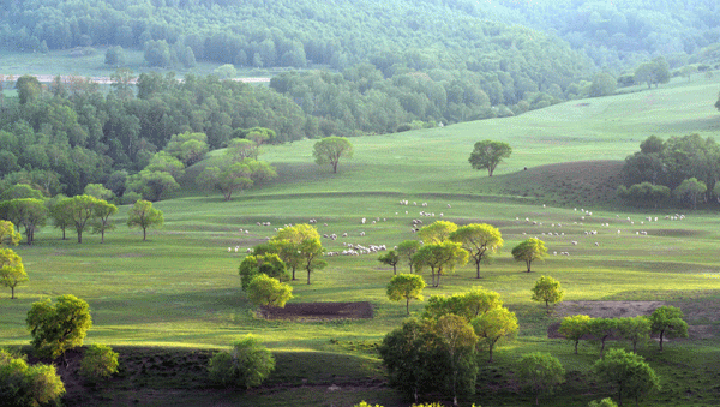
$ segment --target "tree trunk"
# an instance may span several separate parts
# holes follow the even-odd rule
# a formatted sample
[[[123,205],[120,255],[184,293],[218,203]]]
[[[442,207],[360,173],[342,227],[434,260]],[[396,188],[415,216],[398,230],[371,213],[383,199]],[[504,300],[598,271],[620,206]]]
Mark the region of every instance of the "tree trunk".
[[[11,288],[11,299],[15,299],[14,294],[14,286],[9,287]]]
[[[407,315],[407,316],[411,315],[409,313],[409,297],[407,297],[406,307]]]
[[[146,229],[147,228],[143,227],[143,241],[146,241]]]
[[[307,271],[307,285],[311,285],[311,269],[308,268]]]
[[[104,244],[104,228],[102,228],[101,231],[101,244]]]
[[[526,261],[527,267],[527,273],[531,273],[531,261]]]
[[[476,279],[481,279],[480,272],[480,260],[476,261]]]
[[[77,230],[78,240],[78,244],[82,244],[82,237],[83,231],[81,230]]]
[[[489,348],[490,358],[488,363],[493,363],[493,350],[495,342],[492,342]]]
[[[575,354],[578,354],[578,347],[579,339],[575,341]]]
[[[332,163],[333,171],[333,173],[337,173],[337,168],[338,162],[336,161]]]
[[[662,346],[663,342],[663,338],[664,330],[661,330],[660,333],[660,339],[659,343],[660,347],[660,352],[662,352],[663,348]]]
[[[296,269],[294,265],[292,268],[292,280],[295,281],[296,281],[296,278],[295,273]]]
[[[394,264],[393,265],[394,271],[394,275],[397,275],[396,267],[396,263]]]

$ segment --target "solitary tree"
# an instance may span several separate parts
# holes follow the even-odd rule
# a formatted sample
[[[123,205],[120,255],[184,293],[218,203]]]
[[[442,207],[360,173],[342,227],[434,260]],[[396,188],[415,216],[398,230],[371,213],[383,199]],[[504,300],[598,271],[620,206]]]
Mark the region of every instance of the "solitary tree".
[[[57,298],[55,305],[48,299],[44,301],[33,303],[27,315],[26,322],[32,337],[31,345],[41,354],[55,358],[64,354],[68,349],[81,346],[87,331],[92,325],[89,306],[85,301],[67,293]]]
[[[146,229],[152,226],[162,226],[164,220],[162,211],[152,207],[152,203],[146,200],[138,200],[128,212],[127,227],[139,227],[143,229],[143,241],[146,241]]]
[[[28,281],[28,277],[24,270],[24,266],[21,257],[11,249],[0,248],[0,285],[11,288],[11,299],[15,299],[14,294],[14,289],[22,282]]]
[[[381,255],[378,259],[380,263],[389,265],[393,266],[394,274],[396,276],[397,272],[396,266],[400,259],[397,254],[394,250],[390,250],[392,251],[389,251],[385,254]]]
[[[656,334],[660,334],[659,341],[660,351],[662,351],[663,340],[665,336],[667,338],[682,337],[688,337],[688,325],[683,319],[683,313],[679,308],[672,306],[661,306],[654,311],[650,317],[652,333]]]
[[[421,228],[418,234],[420,239],[426,244],[440,244],[449,238],[451,234],[457,230],[457,226],[455,223],[446,221],[436,221],[429,225]]]
[[[208,369],[211,379],[224,386],[248,389],[259,386],[275,369],[275,359],[271,352],[252,336],[248,336],[234,343],[232,349],[228,352],[217,352],[210,360]]]
[[[407,314],[409,317],[409,301],[412,299],[422,300],[423,298],[421,294],[422,289],[426,287],[426,283],[421,276],[413,274],[400,274],[392,277],[387,289],[387,294],[390,299],[394,301],[398,301],[404,299],[406,300],[406,308]]]
[[[576,315],[574,316],[569,316],[564,318],[558,329],[559,333],[563,335],[568,340],[574,341],[575,353],[576,355],[578,352],[578,344],[580,339],[585,335],[589,333],[589,325],[592,319],[591,317],[583,315]]]
[[[532,290],[533,294],[532,299],[535,301],[544,301],[546,306],[546,311],[550,313],[549,304],[554,304],[559,302],[563,299],[564,293],[560,288],[560,283],[549,276],[541,276],[541,279],[537,280]]]
[[[505,158],[510,156],[512,150],[509,144],[490,140],[484,140],[479,142],[475,143],[473,152],[471,154],[468,160],[474,169],[487,169],[488,173],[488,176],[492,176],[494,171],[504,157]]]
[[[535,405],[539,406],[539,398],[542,393],[552,394],[555,386],[564,382],[565,371],[560,361],[549,353],[536,352],[522,355],[517,371],[518,377],[523,384],[535,395]]]
[[[499,307],[490,310],[472,319],[471,323],[477,336],[480,338],[478,345],[489,350],[489,363],[493,363],[493,350],[498,341],[504,338],[509,339],[514,338],[517,332],[518,324],[515,314],[504,307]]]
[[[527,273],[531,273],[531,263],[537,259],[543,259],[547,253],[547,249],[543,241],[535,238],[531,238],[523,241],[512,249],[511,253],[517,262],[525,262],[527,266]]]
[[[396,251],[398,255],[398,257],[404,261],[409,265],[410,273],[413,273],[413,258],[415,254],[420,248],[420,242],[416,240],[405,240],[397,245]]]
[[[634,353],[627,353],[622,349],[617,348],[611,350],[602,358],[594,363],[594,370],[600,379],[614,387],[617,393],[619,406],[623,406],[623,396],[629,396],[635,398],[637,404],[638,399],[652,391],[660,389],[659,379],[652,368],[646,363],[642,357]]]
[[[317,164],[321,165],[329,163],[333,169],[333,173],[337,173],[337,166],[341,157],[351,158],[353,154],[353,147],[347,138],[341,137],[327,137],[314,144],[313,156],[314,156]]]
[[[462,243],[462,247],[466,250],[473,259],[476,266],[476,278],[480,280],[480,264],[483,259],[487,258],[488,251],[494,252],[504,244],[500,231],[491,225],[472,223],[459,228],[449,236],[450,240]]]
[[[283,283],[276,279],[265,274],[258,274],[251,280],[246,289],[249,298],[251,302],[257,305],[262,305],[284,307],[288,300],[293,298],[292,292],[293,288],[288,283]]]

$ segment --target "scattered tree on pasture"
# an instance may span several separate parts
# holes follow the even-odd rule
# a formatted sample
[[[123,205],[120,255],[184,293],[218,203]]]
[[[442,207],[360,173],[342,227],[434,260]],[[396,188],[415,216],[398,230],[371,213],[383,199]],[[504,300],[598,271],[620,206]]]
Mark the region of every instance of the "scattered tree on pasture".
[[[400,274],[392,277],[387,289],[387,294],[390,300],[397,301],[404,299],[406,300],[406,308],[407,314],[409,317],[409,301],[412,299],[422,300],[423,296],[421,295],[422,289],[426,287],[426,283],[421,276],[413,274]]]
[[[406,240],[401,242],[397,246],[396,251],[399,258],[403,259],[409,265],[410,273],[413,273],[413,258],[415,254],[420,248],[420,242],[416,240]]]
[[[264,254],[252,254],[245,257],[239,267],[239,273],[241,277],[241,284],[242,290],[246,290],[251,280],[258,274],[264,274],[282,281],[288,280],[289,278],[286,273],[286,269],[285,264],[277,254],[268,252]]]
[[[88,302],[68,294],[59,297],[54,305],[50,299],[33,303],[27,314],[26,322],[32,337],[31,344],[39,354],[55,358],[64,354],[67,350],[75,347],[82,346],[85,335],[92,324]]]
[[[532,289],[533,294],[532,299],[535,301],[544,301],[546,306],[546,311],[550,313],[549,304],[555,304],[563,300],[564,292],[560,288],[560,282],[555,280],[549,276],[541,276],[541,278],[536,281],[535,285]]]
[[[62,234],[62,240],[66,240],[66,229],[72,225],[71,213],[68,208],[72,201],[73,200],[62,194],[59,194],[54,197],[46,201],[50,216],[53,218],[53,226],[60,229]]]
[[[0,212],[5,219],[13,222],[17,229],[21,224],[24,228],[25,239],[28,245],[32,245],[35,239],[35,233],[38,228],[45,225],[48,214],[48,210],[43,200],[34,198],[24,198],[20,199],[13,199],[0,203]]]
[[[552,394],[555,386],[564,382],[565,370],[560,361],[549,353],[539,352],[524,354],[518,364],[517,373],[520,382],[532,392],[535,396],[535,405],[539,407],[539,399],[541,394]]]
[[[298,244],[286,239],[277,240],[277,236],[272,239],[265,244],[258,245],[254,248],[251,254],[255,256],[269,253],[273,253],[277,254],[287,267],[291,267],[292,271],[292,280],[295,281],[297,276],[295,274],[296,268],[300,266],[303,259],[298,249]]]
[[[143,241],[146,241],[146,230],[152,226],[162,226],[164,220],[162,211],[152,207],[152,203],[146,200],[138,200],[128,212],[127,227],[140,227],[143,231]]]
[[[230,352],[216,352],[210,360],[208,369],[212,380],[221,385],[228,387],[235,387],[243,389],[249,389],[261,385],[275,369],[275,359],[271,352],[252,336],[248,336],[234,343]]]
[[[35,407],[43,405],[60,404],[60,398],[66,391],[63,383],[54,366],[41,364],[28,365],[27,361],[23,358],[17,358],[3,349],[0,349],[0,394],[2,398],[0,402],[3,406],[24,407]]]
[[[650,339],[651,325],[649,318],[645,316],[638,316],[636,317],[617,318],[618,322],[617,328],[620,335],[631,342],[633,346],[633,352],[636,352],[638,342],[646,342]]]
[[[658,308],[651,314],[650,318],[651,329],[653,334],[660,334],[659,341],[660,351],[662,351],[663,342],[663,338],[688,337],[688,324],[682,319],[684,315],[682,311],[678,308],[673,306],[662,306]]]
[[[17,246],[21,238],[21,235],[15,231],[15,226],[12,221],[0,220],[0,245],[11,246]]]
[[[493,351],[496,344],[502,339],[510,340],[514,338],[517,332],[518,324],[515,314],[504,307],[496,307],[474,318],[470,321],[476,334],[480,339],[477,346],[489,350],[489,363],[493,363]]]
[[[436,221],[429,225],[421,228],[418,233],[419,238],[426,244],[439,244],[449,239],[450,235],[457,230],[457,226],[455,223],[446,221]]]
[[[280,307],[284,307],[288,300],[293,298],[292,292],[294,288],[287,284],[280,281],[266,274],[256,274],[248,284],[245,290],[247,292],[249,300],[254,304]]]
[[[461,266],[467,263],[469,254],[461,247],[461,243],[446,241],[439,244],[424,245],[417,251],[413,257],[413,262],[414,266],[419,273],[425,266],[429,266],[431,270],[432,287],[439,287],[440,281],[440,277],[445,274],[453,272],[456,266]]]
[[[95,217],[95,210],[100,201],[100,200],[89,195],[82,195],[71,198],[67,204],[63,206],[67,212],[66,216],[70,220],[72,225],[76,228],[78,243],[81,244],[84,230],[88,221]]]
[[[494,252],[504,244],[500,231],[491,225],[472,223],[459,228],[448,236],[450,240],[462,243],[462,247],[468,252],[475,262],[476,268],[476,278],[480,280],[480,264],[488,255],[488,250]]]
[[[635,69],[635,82],[639,84],[646,82],[649,90],[653,84],[657,88],[660,84],[664,84],[669,82],[671,76],[667,62],[663,56],[659,56],[650,61],[644,63]]]
[[[86,349],[80,364],[79,374],[87,381],[93,383],[99,383],[117,373],[119,368],[119,354],[113,351],[112,348],[104,345],[94,344]]]
[[[397,272],[396,266],[400,259],[397,253],[393,250],[391,250],[384,254],[379,257],[378,259],[380,263],[389,265],[393,266],[394,274],[396,276]]]
[[[104,200],[99,200],[95,205],[93,212],[94,221],[92,221],[93,231],[101,234],[101,244],[104,244],[104,235],[107,230],[113,228],[114,224],[110,220],[110,216],[114,215],[118,212],[118,208],[113,204],[111,204]]]
[[[602,357],[607,339],[612,335],[617,334],[619,321],[614,318],[592,318],[587,325],[588,334],[592,336],[594,342],[600,342],[600,356]]]
[[[198,183],[221,191],[225,200],[230,200],[234,192],[243,190],[260,181],[275,177],[276,173],[275,168],[266,162],[258,161],[251,158],[246,158],[240,162],[235,162],[229,158],[225,157],[215,166],[205,168],[202,173],[198,176]]]
[[[575,354],[578,354],[578,346],[579,340],[585,335],[590,333],[589,328],[592,318],[584,315],[567,316],[563,319],[558,329],[559,333],[563,335],[568,340],[574,341]]]
[[[628,353],[621,349],[612,349],[603,357],[594,363],[593,369],[597,376],[604,382],[610,385],[616,390],[618,399],[618,405],[623,406],[623,396],[633,397],[636,403],[641,396],[646,395],[652,391],[660,389],[659,379],[652,368],[646,363],[642,357],[632,352]]]
[[[487,169],[488,173],[488,176],[492,176],[496,168],[503,159],[510,156],[512,150],[510,145],[506,143],[493,141],[488,139],[475,143],[473,152],[471,154],[468,160],[474,169]]]
[[[234,162],[241,162],[248,158],[253,158],[257,160],[258,156],[258,147],[252,140],[241,138],[233,138],[228,143],[226,151],[226,156]]]
[[[341,157],[351,158],[353,155],[353,146],[346,137],[326,137],[314,144],[313,149],[313,155],[317,164],[321,165],[329,163],[333,169],[333,173],[337,173],[337,169],[338,163]]]
[[[502,307],[503,303],[497,292],[489,291],[481,287],[473,287],[470,291],[463,293],[456,293],[449,297],[435,295],[431,296],[426,305],[423,314],[423,318],[432,318],[436,319],[442,316],[452,314],[464,317],[468,321],[493,309]]]
[[[512,249],[511,253],[517,262],[525,262],[527,266],[527,273],[531,273],[531,263],[538,259],[543,260],[547,252],[547,249],[544,242],[540,239],[530,238],[524,241],[523,241]]]
[[[289,241],[297,251],[298,263],[305,267],[307,274],[307,284],[311,285],[311,274],[313,270],[324,268],[328,264],[322,257],[325,250],[321,242],[317,229],[309,224],[297,224],[296,226],[281,229],[271,241]]]
[[[17,253],[10,249],[4,248],[0,248],[0,285],[11,289],[11,299],[15,299],[14,294],[14,290],[20,283],[28,281],[28,277],[25,272],[21,257]]]

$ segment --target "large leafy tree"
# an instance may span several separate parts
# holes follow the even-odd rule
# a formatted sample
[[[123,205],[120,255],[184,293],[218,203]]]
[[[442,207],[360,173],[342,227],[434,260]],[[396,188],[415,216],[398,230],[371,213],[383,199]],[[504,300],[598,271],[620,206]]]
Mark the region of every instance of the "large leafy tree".
[[[545,256],[547,252],[547,249],[543,241],[535,238],[530,238],[524,241],[523,241],[512,249],[511,253],[517,262],[525,262],[527,267],[527,273],[531,273],[531,265],[534,261],[539,259],[542,260]]]
[[[140,227],[143,231],[143,241],[146,241],[146,231],[149,227],[156,226],[162,226],[164,219],[162,211],[152,207],[152,203],[146,200],[138,200],[128,212],[127,217],[127,227]]]
[[[180,160],[184,165],[188,167],[202,160],[209,149],[207,135],[204,133],[197,133],[187,132],[172,136],[164,150],[164,151]]]
[[[245,289],[251,302],[258,305],[262,305],[282,307],[293,297],[292,293],[293,289],[289,284],[282,282],[266,274],[261,273],[254,276]]]
[[[286,268],[285,264],[277,254],[268,252],[263,254],[254,254],[246,256],[241,263],[239,267],[239,273],[241,277],[241,287],[245,291],[251,281],[257,274],[264,274],[277,279],[281,281],[285,281],[289,278],[286,273]]]
[[[106,231],[113,228],[114,224],[110,221],[110,217],[114,215],[118,212],[118,208],[113,204],[111,204],[104,200],[98,200],[93,209],[93,214],[94,220],[92,221],[93,231],[101,234],[101,244],[104,244],[104,236]]]
[[[381,255],[378,259],[380,263],[388,265],[393,266],[394,274],[395,276],[397,273],[397,263],[401,260],[396,251],[392,250],[386,253]]]
[[[44,301],[33,303],[27,315],[26,322],[32,337],[31,345],[41,354],[55,358],[64,354],[67,350],[75,347],[82,346],[87,331],[92,325],[89,306],[85,301],[69,294],[58,297],[55,304],[49,299]]]
[[[0,248],[0,285],[7,287],[11,289],[11,299],[14,299],[14,289],[22,282],[28,281],[28,277],[25,272],[21,257],[11,249],[4,248]]]
[[[471,322],[476,335],[480,338],[479,346],[487,349],[489,353],[489,363],[493,363],[493,351],[496,344],[502,339],[511,339],[515,337],[518,327],[518,323],[515,314],[504,307],[496,307],[472,319]]]
[[[486,169],[488,172],[488,176],[492,176],[499,163],[505,158],[509,157],[512,151],[511,146],[506,143],[493,141],[488,139],[475,143],[473,152],[471,154],[468,160],[474,169]]]
[[[426,244],[439,244],[449,239],[450,235],[457,230],[457,226],[455,223],[447,221],[436,221],[429,225],[421,228],[418,233],[420,239]]]
[[[438,318],[442,316],[452,314],[464,317],[468,321],[489,311],[496,308],[502,307],[503,303],[497,292],[489,291],[481,287],[475,287],[467,292],[454,294],[448,297],[437,295],[431,296],[426,305],[423,315],[424,318]]]
[[[313,270],[324,268],[327,264],[322,257],[325,250],[321,243],[319,234],[315,228],[309,224],[297,224],[296,226],[281,229],[271,241],[276,242],[288,241],[297,252],[297,257],[293,256],[307,271],[307,284],[311,285],[311,274]]]
[[[314,144],[313,149],[313,156],[318,165],[330,164],[333,170],[333,173],[337,173],[337,168],[340,158],[345,157],[350,159],[353,155],[353,146],[346,137],[327,137]]]
[[[171,173],[157,170],[153,171],[147,168],[132,176],[128,177],[126,186],[126,190],[140,193],[143,197],[152,201],[160,201],[165,193],[179,189],[179,185]]]
[[[413,263],[416,270],[420,271],[427,266],[431,268],[432,287],[438,287],[440,283],[440,277],[445,274],[453,272],[456,267],[466,264],[469,256],[467,251],[462,248],[460,243],[456,242],[445,241],[438,244],[423,245],[413,256]]]
[[[555,386],[565,381],[565,370],[559,360],[549,353],[539,352],[533,352],[535,353],[523,354],[518,364],[517,371],[518,377],[523,385],[530,389],[535,396],[535,405],[539,407],[539,399],[541,394],[552,394]]]
[[[423,300],[421,293],[422,289],[426,287],[426,283],[421,276],[413,274],[401,274],[399,275],[394,275],[387,287],[387,294],[390,299],[394,301],[398,301],[404,299],[406,300],[406,311],[408,316],[410,315],[409,310],[409,303],[411,299]]]
[[[476,278],[480,280],[480,264],[482,260],[487,258],[489,252],[496,252],[504,243],[499,229],[485,223],[481,224],[472,223],[459,228],[454,232],[450,234],[449,239],[453,241],[460,242],[464,248],[474,260],[476,267]]]
[[[563,335],[568,340],[574,341],[575,354],[578,354],[578,344],[580,339],[585,335],[590,333],[589,326],[591,322],[592,318],[584,315],[567,316],[563,319],[558,329],[559,333]]]
[[[96,216],[95,212],[97,205],[102,201],[89,195],[81,195],[70,198],[69,203],[64,208],[68,212],[66,216],[71,220],[71,224],[75,227],[77,233],[78,243],[82,244],[83,233],[88,222]]]
[[[56,372],[55,366],[40,364],[29,365],[24,358],[16,358],[5,350],[0,349],[0,390],[3,406],[24,407],[34,407],[43,405],[60,404],[59,399],[66,391],[60,376]]]
[[[275,369],[275,359],[271,352],[253,337],[248,335],[244,338],[235,342],[229,352],[219,352],[213,355],[209,363],[209,370],[211,379],[224,386],[246,389],[259,386]]]
[[[251,158],[245,158],[241,162],[237,162],[229,157],[224,157],[216,166],[208,167],[199,175],[198,180],[199,183],[221,191],[226,202],[230,200],[233,194],[238,191],[248,188],[257,182],[263,181],[277,176],[275,169],[269,163],[261,161],[257,161]]]
[[[651,325],[649,318],[645,316],[639,316],[635,317],[618,318],[618,330],[620,335],[631,342],[633,346],[633,352],[636,352],[638,342],[645,342],[650,339]]]
[[[660,352],[663,348],[663,338],[688,337],[688,325],[683,319],[684,314],[679,308],[672,306],[661,306],[654,311],[650,317],[650,321],[652,333],[659,334],[659,339]]]
[[[611,385],[616,390],[618,399],[618,405],[623,406],[623,396],[629,396],[635,398],[636,402],[640,397],[660,388],[659,379],[652,368],[646,363],[642,357],[634,353],[627,353],[623,349],[612,349],[602,358],[594,363],[593,368],[598,377],[603,381]]]
[[[470,364],[470,371],[474,374],[474,352],[475,346],[478,341],[478,337],[473,329],[464,318],[454,315],[447,315],[437,319],[435,328],[441,343],[445,349],[449,357],[453,400],[453,405],[457,407],[458,386],[461,386],[460,380],[467,382],[469,378],[464,378],[458,377],[467,370],[467,366],[462,366]],[[471,381],[474,382],[474,376]]]
[[[674,191],[679,200],[689,202],[692,206],[693,210],[697,208],[698,197],[702,197],[708,190],[707,185],[703,181],[699,181],[694,178],[684,180]]]
[[[546,310],[549,314],[550,310],[549,305],[558,303],[564,298],[564,292],[560,288],[560,282],[555,280],[549,276],[541,276],[541,278],[536,281],[534,286],[532,289],[533,294],[532,299],[535,301],[545,301]]]

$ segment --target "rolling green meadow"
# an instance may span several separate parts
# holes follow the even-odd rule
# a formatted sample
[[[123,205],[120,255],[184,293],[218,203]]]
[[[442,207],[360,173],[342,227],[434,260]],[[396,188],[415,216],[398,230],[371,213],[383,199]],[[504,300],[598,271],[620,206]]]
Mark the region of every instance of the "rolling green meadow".
[[[35,245],[13,248],[21,255],[30,281],[16,288],[17,299],[10,301],[10,290],[0,292],[0,346],[23,346],[31,341],[23,319],[32,302],[70,293],[89,302],[94,323],[84,342],[112,345],[127,364],[121,374],[85,399],[85,405],[272,406],[352,406],[362,400],[386,406],[406,405],[387,386],[374,345],[406,318],[403,302],[391,302],[384,293],[393,270],[377,261],[378,254],[327,258],[328,266],[312,273],[312,285],[306,285],[304,271],[298,269],[291,303],[371,301],[375,312],[371,320],[315,323],[268,321],[256,317],[240,286],[238,267],[247,249],[274,235],[276,227],[316,220],[319,233],[349,236],[322,240],[327,251],[343,251],[343,243],[392,246],[415,237],[411,230],[412,220],[492,223],[503,233],[504,247],[481,267],[483,278],[476,281],[473,263],[443,277],[439,289],[425,288],[424,295],[458,293],[477,285],[498,292],[507,307],[518,314],[520,329],[517,340],[498,348],[494,365],[481,365],[476,396],[461,405],[532,406],[532,396],[520,393],[513,379],[513,365],[524,352],[547,351],[560,359],[569,375],[557,395],[540,399],[543,406],[579,406],[610,395],[588,373],[599,352],[596,345],[581,342],[579,355],[574,355],[571,342],[547,338],[547,326],[560,319],[546,315],[542,304],[531,301],[531,286],[543,274],[561,281],[566,301],[665,301],[686,311],[686,321],[700,333],[687,340],[670,342],[661,354],[654,342],[639,350],[661,378],[662,390],[640,403],[646,406],[713,406],[720,400],[720,319],[720,264],[717,259],[720,217],[715,211],[684,211],[684,221],[665,220],[679,211],[640,211],[625,207],[613,197],[624,158],[639,149],[640,142],[652,134],[665,138],[695,133],[716,139],[720,132],[720,115],[713,106],[720,88],[719,80],[702,76],[676,81],[662,88],[559,104],[511,118],[464,123],[426,130],[351,139],[355,157],[340,162],[338,175],[312,161],[313,140],[264,147],[262,158],[276,166],[279,177],[260,188],[244,191],[225,203],[219,193],[199,190],[193,178],[222,151],[211,152],[206,159],[187,170],[181,192],[153,205],[164,212],[165,226],[148,231],[148,241],[142,241],[142,230],[125,227],[125,205],[101,245],[99,236],[88,235],[79,246],[70,230],[66,241],[52,226],[41,228]],[[206,361],[209,350],[222,348],[246,333],[256,336],[277,355],[278,368],[264,387],[244,394],[202,387],[203,368],[178,369],[171,377],[152,373],[152,363],[179,362],[189,354]],[[492,177],[472,169],[467,160],[475,142],[485,139],[508,142],[514,150]],[[536,236],[547,243],[547,260],[534,263],[530,274],[510,256],[510,249],[526,238]],[[132,375],[128,366],[148,366],[148,375]],[[420,315],[423,301],[410,302],[411,314]],[[419,211],[434,213],[435,217],[420,217]],[[646,216],[659,217],[658,222],[646,222]],[[398,265],[398,272],[407,272],[407,265]],[[628,347],[624,341],[610,346]],[[341,389],[329,391],[334,382]]]

